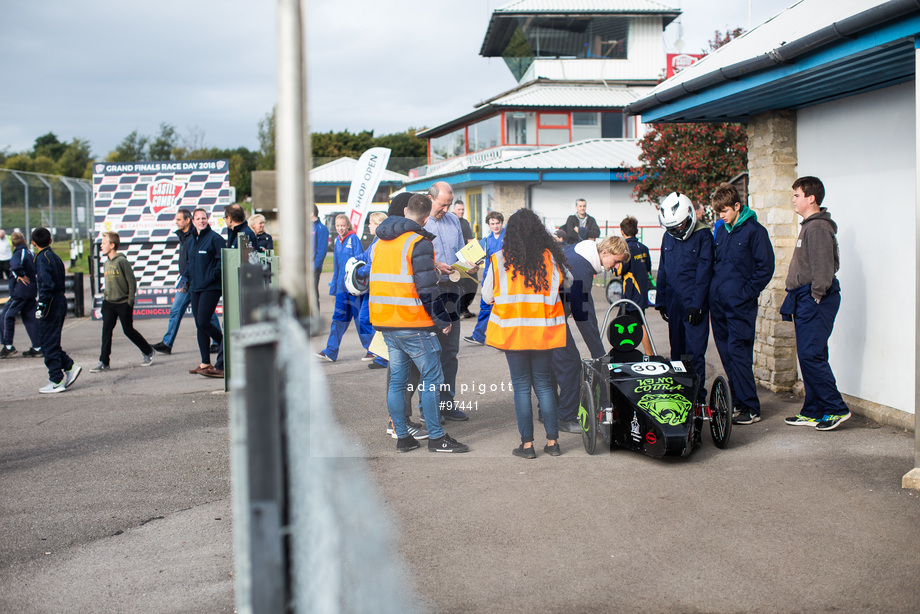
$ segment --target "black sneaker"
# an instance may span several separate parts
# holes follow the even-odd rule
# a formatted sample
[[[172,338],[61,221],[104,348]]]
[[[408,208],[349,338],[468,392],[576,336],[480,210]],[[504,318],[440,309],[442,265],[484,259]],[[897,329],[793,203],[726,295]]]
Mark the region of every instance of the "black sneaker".
[[[533,446],[525,448],[523,442],[520,446],[512,450],[512,454],[519,457],[527,459],[536,459],[536,454]]]
[[[847,420],[851,417],[851,413],[845,413],[847,414],[824,415],[822,420],[816,424],[815,429],[821,431],[828,431],[836,429],[841,423]]]
[[[479,345],[481,346],[485,344],[482,342],[477,340],[471,336],[465,336],[467,337],[463,337],[464,341],[475,345]]]
[[[33,347],[29,347],[31,348],[21,353],[23,357],[43,357],[43,353],[41,349],[37,349]]]
[[[564,420],[560,420],[558,423],[558,428],[559,432],[563,432],[580,434],[584,431],[581,426],[577,420],[568,421]]]
[[[396,447],[396,451],[400,453],[408,452],[412,450],[416,449],[420,447],[419,443],[413,436],[409,435],[408,437],[402,438],[397,439]]]
[[[551,445],[547,443],[544,447],[544,452],[552,456],[560,456],[562,453],[559,445],[557,441],[557,443]]]
[[[735,415],[732,420],[733,424],[742,425],[749,425],[761,421],[761,416],[746,408],[743,408],[736,417]]]
[[[16,354],[18,352],[14,346],[10,346],[10,348],[3,346],[0,350],[0,358],[7,358]]]
[[[167,345],[163,341],[153,345],[152,348],[157,352],[169,355],[171,352],[171,347]]]
[[[442,437],[435,439],[429,439],[428,444],[428,448],[429,452],[465,453],[469,451],[469,447],[456,441],[446,433]]]

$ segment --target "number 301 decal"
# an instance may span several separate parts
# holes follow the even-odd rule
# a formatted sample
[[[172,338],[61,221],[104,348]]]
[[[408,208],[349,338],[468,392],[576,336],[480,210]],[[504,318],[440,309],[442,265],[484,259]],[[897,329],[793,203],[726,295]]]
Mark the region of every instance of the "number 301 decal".
[[[631,365],[631,368],[635,373],[643,375],[656,375],[668,372],[669,368],[668,366],[662,363],[654,362],[644,362]]]

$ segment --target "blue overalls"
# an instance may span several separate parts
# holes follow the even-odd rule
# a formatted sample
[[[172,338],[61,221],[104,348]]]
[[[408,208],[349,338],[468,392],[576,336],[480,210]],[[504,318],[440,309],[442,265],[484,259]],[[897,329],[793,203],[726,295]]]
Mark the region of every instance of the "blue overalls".
[[[656,309],[665,308],[668,317],[670,350],[670,360],[680,360],[683,355],[692,354],[692,363],[700,379],[699,399],[705,403],[705,355],[708,344],[709,330],[709,293],[713,272],[713,236],[709,227],[698,222],[693,234],[683,242],[665,232],[662,243],[657,284]],[[688,323],[689,310],[693,308],[702,310],[702,321],[694,327]]]
[[[788,291],[780,311],[784,321],[794,320],[797,355],[805,391],[805,397],[801,415],[821,421],[826,414],[847,414],[849,410],[837,388],[835,377],[829,363],[828,342],[840,304],[840,287],[836,277],[819,304],[812,297],[810,283]]]
[[[502,249],[505,233],[505,229],[503,228],[497,239],[491,232],[481,241],[483,248],[486,253],[482,279],[484,284],[486,274],[489,269],[491,256]],[[492,305],[486,303],[481,299],[480,304],[480,308],[477,319],[477,323],[471,336],[476,341],[483,344],[485,343],[485,335],[489,318],[491,313]]]
[[[729,230],[726,224],[715,231],[715,256],[714,271],[710,291],[710,314],[713,337],[724,369],[728,377],[732,399],[736,407],[749,409],[760,416],[761,410],[753,372],[753,353],[758,297],[773,276],[775,264],[773,249],[766,229],[756,221],[752,212]]]

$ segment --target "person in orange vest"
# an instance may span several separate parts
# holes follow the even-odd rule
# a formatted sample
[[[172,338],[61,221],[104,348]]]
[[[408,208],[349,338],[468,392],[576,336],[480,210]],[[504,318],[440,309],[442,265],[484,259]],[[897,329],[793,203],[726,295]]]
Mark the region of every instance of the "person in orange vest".
[[[441,347],[436,330],[449,334],[452,326],[459,326],[459,322],[452,322],[438,291],[432,235],[422,227],[431,213],[432,201],[428,196],[412,195],[405,208],[405,217],[392,216],[383,221],[377,229],[377,241],[371,265],[369,296],[370,322],[383,336],[388,348],[390,373],[387,395],[387,405],[397,438],[396,452],[408,452],[421,446],[408,429],[405,409],[410,367],[414,363],[421,375],[417,388],[429,436],[428,452],[460,453],[469,451],[468,447],[449,436],[441,427],[439,409],[440,392],[444,379],[441,363]]]
[[[515,411],[522,444],[511,452],[517,457],[535,459],[533,415],[531,400],[531,388],[535,392],[539,403],[547,439],[544,452],[552,456],[559,456],[557,403],[553,387],[552,360],[553,349],[564,347],[566,343],[566,319],[559,289],[565,280],[572,282],[561,247],[547,231],[537,215],[532,210],[520,209],[509,218],[502,250],[492,255],[488,272],[482,288],[482,300],[493,305],[486,333],[486,344],[504,351],[509,367],[514,393]]]

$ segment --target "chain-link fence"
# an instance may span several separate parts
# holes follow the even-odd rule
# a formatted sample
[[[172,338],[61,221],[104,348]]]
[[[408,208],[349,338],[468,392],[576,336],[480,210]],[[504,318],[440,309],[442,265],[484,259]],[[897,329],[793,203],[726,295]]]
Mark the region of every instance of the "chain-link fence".
[[[94,222],[93,213],[92,187],[89,181],[62,176],[6,169],[0,169],[0,227],[8,233],[15,231],[21,232],[28,238],[35,227],[48,227],[55,241],[90,239]]]

